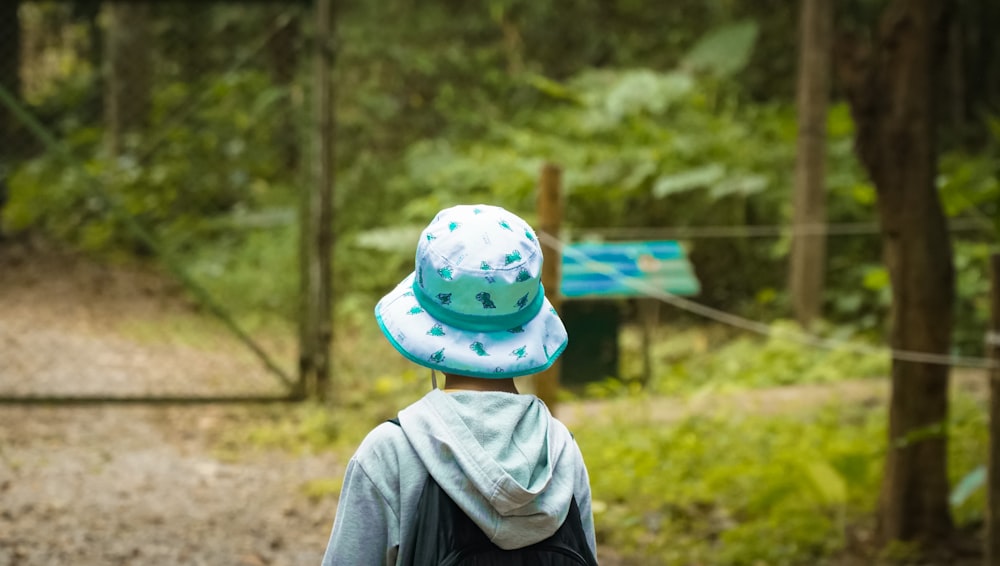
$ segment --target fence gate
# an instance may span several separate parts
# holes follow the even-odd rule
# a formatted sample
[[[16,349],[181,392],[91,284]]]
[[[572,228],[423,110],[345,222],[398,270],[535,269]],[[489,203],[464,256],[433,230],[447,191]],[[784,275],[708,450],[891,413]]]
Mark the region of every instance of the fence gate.
[[[69,2],[21,0],[0,6],[0,398],[7,403],[52,402],[278,400],[300,398],[301,388],[295,381],[298,303],[298,194],[309,178],[304,140],[309,136],[310,6],[285,2]]]

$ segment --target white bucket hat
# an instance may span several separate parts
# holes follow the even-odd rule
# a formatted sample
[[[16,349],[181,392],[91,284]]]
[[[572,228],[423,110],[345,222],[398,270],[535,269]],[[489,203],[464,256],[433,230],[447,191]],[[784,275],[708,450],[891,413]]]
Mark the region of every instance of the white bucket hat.
[[[392,345],[408,359],[420,365],[448,373],[484,378],[507,378],[533,374],[548,368],[567,346],[567,335],[564,325],[545,296],[540,280],[543,257],[536,235],[524,220],[502,208],[488,205],[460,205],[440,211],[421,235],[416,251],[415,270],[375,306],[375,313],[379,326]]]

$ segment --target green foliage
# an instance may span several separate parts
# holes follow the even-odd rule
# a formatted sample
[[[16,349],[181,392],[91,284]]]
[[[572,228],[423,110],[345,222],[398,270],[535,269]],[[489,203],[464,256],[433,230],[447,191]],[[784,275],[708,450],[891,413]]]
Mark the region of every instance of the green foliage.
[[[950,410],[948,433],[948,455],[949,477],[953,489],[950,500],[954,520],[958,526],[975,524],[984,520],[987,494],[984,485],[976,480],[978,471],[986,465],[988,450],[989,415],[985,402],[981,397],[977,399],[968,395],[952,395]]]
[[[758,35],[758,27],[755,21],[750,20],[727,25],[713,30],[700,39],[694,46],[682,63],[686,67],[701,70],[723,77],[729,76],[744,69],[749,61]]]
[[[645,411],[633,410],[612,423],[586,421],[574,427],[574,433],[587,459],[595,502],[595,518],[600,542],[624,552],[638,563],[664,565],[702,563],[726,565],[781,564],[825,564],[844,547],[846,530],[871,512],[876,500],[883,458],[886,415],[883,411],[838,405],[810,412],[810,416],[750,416],[743,414],[691,417],[671,425],[642,421]],[[981,456],[986,442],[981,403],[962,396],[955,404],[949,433],[952,457],[966,461]],[[977,520],[983,506],[967,501],[954,509],[961,524]]]
[[[995,243],[988,241],[973,242],[957,240],[954,244],[956,276],[956,290],[958,299],[955,306],[956,327],[953,333],[953,346],[956,351],[969,355],[980,355],[984,352],[983,339],[989,327],[990,319],[989,291],[990,287],[989,274],[989,259],[992,254],[998,252]]]
[[[329,495],[339,496],[343,486],[343,479],[323,478],[307,481],[301,488],[302,493],[311,500],[318,501]]]
[[[333,449],[349,455],[371,429],[388,419],[394,417],[398,411],[416,400],[429,389],[429,377],[423,372],[416,373],[411,367],[396,374],[383,374],[369,382],[351,380],[336,384],[335,390],[338,403],[336,408],[314,403],[303,404],[270,413],[264,419],[239,427],[234,427],[220,438],[218,448],[222,454],[235,453],[238,447],[261,450],[278,449],[299,453]],[[330,482],[323,482],[317,487],[330,486]]]
[[[150,252],[128,229],[124,217],[129,216],[150,230],[185,234],[198,227],[200,222],[272,199],[275,192],[288,191],[280,180],[281,156],[269,141],[280,119],[279,104],[285,93],[271,86],[265,76],[251,72],[224,76],[208,86],[200,104],[178,124],[172,116],[187,99],[191,86],[178,82],[158,91],[154,97],[150,137],[127,137],[127,147],[121,156],[105,156],[101,149],[101,131],[81,128],[66,141],[72,151],[84,160],[84,168],[73,168],[57,155],[47,154],[18,169],[10,180],[11,196],[4,212],[6,226],[13,232],[31,227],[42,230],[56,238],[89,251],[113,251]]]
[[[962,505],[974,494],[979,490],[984,488],[986,477],[986,469],[985,465],[981,465],[964,476],[954,488],[949,499],[950,504],[954,507]]]
[[[607,238],[616,229],[788,224],[796,128],[791,99],[797,9],[779,0],[661,3],[584,0],[573,5],[571,26],[564,6],[524,0],[494,0],[484,3],[439,2],[422,5],[392,0],[378,3],[346,3],[339,12],[336,73],[337,95],[336,284],[339,307],[361,311],[412,268],[412,246],[405,237],[442,207],[462,201],[487,201],[512,208],[532,220],[538,171],[546,160],[563,166],[568,208],[564,225],[573,237]],[[310,24],[304,6],[271,6],[251,13],[229,5],[167,5],[156,9],[152,112],[147,130],[128,137],[124,155],[114,159],[102,154],[93,54],[74,53],[56,81],[33,91],[30,101],[86,163],[84,171],[68,168],[53,156],[41,156],[15,168],[3,221],[7,230],[35,229],[84,249],[130,254],[151,253],[126,229],[122,214],[134,218],[179,252],[217,296],[227,297],[235,309],[295,316],[295,231],[249,232],[233,224],[223,231],[218,221],[296,205],[296,189],[306,182],[305,149],[311,121],[306,55],[275,67],[266,41],[277,26],[297,17],[303,33],[291,46],[304,54]],[[996,236],[1000,127],[995,117],[984,120],[992,135],[978,147],[949,153],[941,159],[940,193],[949,216],[982,224],[982,232],[956,240],[958,288],[956,343],[961,353],[979,354],[984,323],[985,259]],[[704,287],[698,301],[759,319],[774,320],[789,316],[785,277],[790,238],[703,238],[685,242]],[[825,312],[830,322],[866,338],[881,338],[891,298],[877,234],[829,237]],[[854,158],[852,121],[845,103],[832,106],[828,118],[828,216],[835,223],[874,222],[875,191]],[[289,140],[296,142],[303,157],[296,172],[288,168],[284,151]],[[254,269],[268,269],[255,285]]]
[[[191,276],[230,309],[241,314],[244,321],[251,323],[251,327],[272,323],[276,320],[294,321],[298,314],[298,257],[288,251],[297,249],[297,231],[291,226],[281,226],[276,228],[223,234],[185,251],[183,260]]]
[[[808,383],[821,383],[856,378],[887,375],[889,362],[887,352],[860,354],[846,347],[828,349],[799,343],[793,338],[781,335],[783,330],[790,333],[799,332],[792,323],[771,325],[775,335],[764,339],[744,335],[725,345],[711,356],[698,356],[671,366],[668,371],[658,377],[655,389],[676,392],[704,387],[748,386],[752,387],[775,386]]]
[[[567,196],[566,227],[578,233],[622,227],[676,227],[753,222],[779,222],[784,214],[793,155],[794,123],[789,109],[774,107],[745,108],[735,102],[723,86],[685,71],[658,72],[648,69],[586,71],[555,87],[551,81],[544,82],[544,92],[558,92],[557,99],[542,111],[523,115],[519,122],[496,125],[490,135],[460,146],[443,139],[415,144],[407,154],[407,172],[392,183],[411,196],[399,217],[401,223],[412,223],[441,203],[487,199],[523,212],[530,219],[539,168],[544,160],[552,159],[564,168],[564,185]],[[733,295],[753,295],[746,282],[778,284],[771,243],[717,240],[689,242],[689,248],[706,287],[707,302],[732,301]]]
[[[884,376],[888,374],[890,360],[887,351],[869,345],[855,337],[836,329],[827,337],[832,341],[842,343],[840,347],[826,348],[805,344],[796,339],[802,333],[794,322],[780,321],[771,325],[771,335],[766,337],[745,333],[721,338],[713,337],[713,327],[698,327],[685,330],[678,328],[666,329],[667,337],[655,342],[651,354],[654,361],[654,373],[648,383],[640,384],[642,358],[641,341],[636,329],[627,329],[621,336],[623,381],[612,379],[587,386],[587,395],[593,397],[626,396],[638,393],[661,395],[704,395],[712,392],[803,384],[829,383],[843,380]],[[870,348],[871,353],[860,353],[851,346]]]

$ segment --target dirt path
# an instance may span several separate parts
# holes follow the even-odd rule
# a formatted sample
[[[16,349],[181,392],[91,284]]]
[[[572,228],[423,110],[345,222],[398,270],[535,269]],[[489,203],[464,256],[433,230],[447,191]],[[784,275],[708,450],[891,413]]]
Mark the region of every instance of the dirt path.
[[[0,396],[41,396],[108,395],[117,396],[178,395],[196,396],[279,395],[284,391],[280,383],[251,352],[209,316],[199,316],[177,287],[154,273],[136,268],[109,268],[73,256],[23,246],[0,249]],[[275,351],[276,363],[292,367],[292,354]]]
[[[310,501],[300,489],[307,481],[341,475],[343,471],[332,455],[293,455],[286,452],[244,454],[234,461],[213,454],[214,441],[235,413],[245,413],[244,409],[211,407],[161,408],[112,406],[79,408],[0,408],[0,562],[2,566],[64,564],[93,565],[159,564],[226,565],[317,565],[321,559],[336,503],[330,498]]]
[[[302,455],[279,451],[218,455],[217,439],[236,418],[245,426],[266,423],[269,408],[229,406],[156,407],[119,405],[51,408],[0,405],[0,566],[72,564],[83,565],[318,565],[336,509],[332,496],[314,502],[304,495],[301,487],[311,480],[341,476],[343,468],[332,454]],[[241,345],[210,328],[206,331],[178,291],[161,278],[138,269],[106,268],[77,258],[30,248],[0,248],[0,395],[244,395],[281,392],[280,386]]]
[[[827,404],[836,403],[864,406],[884,406],[888,400],[889,382],[885,379],[856,379],[830,383],[787,386],[730,392],[707,393],[684,399],[672,398],[621,399],[586,401],[561,405],[557,415],[569,426],[582,421],[613,422],[617,416],[629,415],[632,419],[638,411],[650,421],[667,423],[678,421],[689,415],[708,415],[733,413],[754,414],[784,414],[805,413]],[[985,398],[988,394],[987,373],[983,370],[952,370],[951,388],[955,392],[961,391]]]

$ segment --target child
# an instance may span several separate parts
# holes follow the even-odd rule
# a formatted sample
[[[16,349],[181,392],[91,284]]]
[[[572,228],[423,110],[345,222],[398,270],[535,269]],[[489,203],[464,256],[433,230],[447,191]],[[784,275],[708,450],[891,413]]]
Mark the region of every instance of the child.
[[[398,424],[383,423],[370,432],[348,464],[324,566],[392,565],[413,562],[416,509],[429,475],[499,549],[520,549],[547,539],[567,520],[572,500],[579,513],[591,564],[596,551],[588,475],[581,453],[565,426],[554,418],[538,397],[518,394],[513,377],[535,374],[549,367],[563,351],[567,342],[566,329],[545,296],[540,280],[542,253],[535,233],[521,218],[497,206],[463,205],[441,210],[419,238],[415,270],[375,306],[376,320],[389,342],[406,358],[432,370],[433,390],[398,414]],[[444,391],[437,389],[435,370],[446,377]]]

